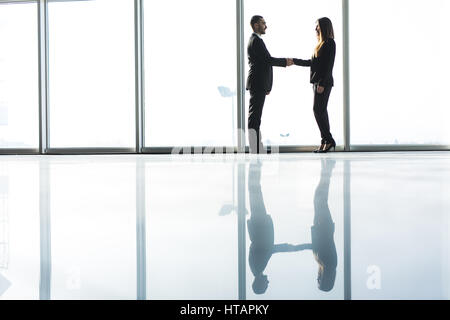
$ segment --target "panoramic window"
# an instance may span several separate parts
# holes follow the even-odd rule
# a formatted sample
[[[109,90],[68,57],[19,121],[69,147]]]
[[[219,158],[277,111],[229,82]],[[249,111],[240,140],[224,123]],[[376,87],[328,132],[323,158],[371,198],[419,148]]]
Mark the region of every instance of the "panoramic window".
[[[0,148],[39,148],[39,119],[38,72],[37,6],[36,2],[28,3],[0,4],[0,41],[2,49],[0,51]]]
[[[237,145],[236,120],[236,5],[234,1],[223,0],[219,1],[201,0],[191,1],[175,0],[165,1],[144,1],[144,32],[145,52],[144,56],[145,72],[145,145],[149,147],[172,146],[233,146]]]
[[[96,0],[94,1],[76,1],[50,2],[48,6],[49,14],[49,92],[50,144],[51,148],[66,147],[135,147],[135,91],[134,38],[134,2],[123,0]]]
[[[329,17],[333,24],[336,44],[336,54],[333,72],[334,84],[328,103],[328,110],[331,132],[337,144],[343,144],[342,61],[342,5],[340,1],[330,0],[323,0],[311,2],[302,2],[291,0],[276,1],[266,0],[246,0],[245,5],[244,27],[245,65],[246,78],[248,71],[247,42],[253,32],[249,21],[254,14],[263,16],[267,24],[266,34],[262,36],[266,46],[272,57],[310,59],[317,42],[315,31],[315,22],[322,17]],[[272,91],[265,101],[261,122],[261,132],[264,145],[320,145],[321,137],[313,112],[313,90],[310,81],[310,67],[293,66],[285,68],[273,66],[273,84]],[[247,90],[245,101],[246,106],[245,111],[246,127],[250,95]]]
[[[448,56],[450,45],[446,40],[448,33],[447,17],[450,12],[449,0],[405,0],[387,1],[359,0],[350,2],[350,42],[351,144],[450,144],[450,130],[447,124],[450,114],[447,99],[444,99],[445,85],[448,81],[446,75],[450,70],[450,63]]]

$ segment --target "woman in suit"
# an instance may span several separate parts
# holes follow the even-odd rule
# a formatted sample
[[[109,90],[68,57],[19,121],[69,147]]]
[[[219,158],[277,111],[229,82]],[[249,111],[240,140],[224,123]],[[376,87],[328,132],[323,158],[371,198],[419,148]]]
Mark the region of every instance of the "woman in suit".
[[[313,109],[315,118],[321,134],[321,146],[313,152],[318,153],[325,153],[335,148],[336,144],[331,134],[327,108],[329,98],[334,82],[332,74],[334,64],[336,49],[334,38],[334,33],[332,23],[329,18],[324,17],[317,20],[315,29],[317,36],[318,42],[311,60],[293,59],[295,65],[310,67],[310,81],[313,85],[314,95],[314,100]]]

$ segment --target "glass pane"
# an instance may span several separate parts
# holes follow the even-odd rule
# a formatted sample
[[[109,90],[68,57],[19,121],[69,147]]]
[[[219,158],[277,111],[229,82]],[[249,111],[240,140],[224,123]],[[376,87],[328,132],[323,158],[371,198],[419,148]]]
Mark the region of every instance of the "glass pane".
[[[328,17],[332,21],[334,30],[336,46],[336,55],[333,73],[334,85],[329,99],[328,110],[331,132],[337,144],[343,144],[342,74],[342,17],[341,2],[333,0],[306,1],[284,0],[277,1],[265,0],[246,0],[244,21],[245,25],[245,42],[246,62],[248,61],[247,52],[247,44],[252,32],[250,22],[252,15],[259,15],[263,16],[267,24],[266,34],[262,36],[265,44],[272,57],[310,59],[317,42],[315,31],[315,21],[322,17]],[[309,81],[310,68],[295,66],[286,68],[273,66],[273,87],[270,95],[266,97],[261,123],[261,128],[263,144],[288,145],[313,145],[320,144],[321,136],[313,112],[313,93],[312,86]],[[248,115],[249,94],[246,90],[246,120]],[[246,79],[248,74],[248,64],[246,70]]]
[[[28,159],[24,161],[9,158],[12,160],[2,159],[0,163],[0,299],[20,299],[39,299],[40,269],[40,239],[39,184],[39,162],[35,159]]]
[[[350,1],[350,26],[351,140],[352,144],[450,144],[450,128],[447,123],[450,116],[449,104],[445,92],[448,81],[447,75],[450,71],[450,62],[448,55],[450,44],[446,39],[450,30],[447,20],[450,10],[449,0],[399,0],[395,1],[383,0]]]
[[[197,162],[193,161],[146,162],[146,195],[147,271],[147,299],[182,299],[186,300],[223,299],[238,299],[238,267],[237,200],[234,176],[237,172],[236,163],[209,161],[206,158]]]
[[[0,148],[39,148],[39,109],[38,86],[38,53],[37,30],[37,10],[36,3],[23,3],[19,4],[0,4],[0,41],[1,45],[0,56]]]
[[[145,120],[146,125],[145,144],[150,147],[161,146],[232,146],[236,145],[236,76],[236,25],[235,2],[226,0],[197,0],[193,1],[177,0],[165,1],[144,1],[145,17],[145,95],[146,99]]]
[[[66,1],[49,3],[49,27],[50,117],[50,147],[133,147],[135,143],[135,132],[134,23],[134,2],[125,0],[96,0],[94,1]]]
[[[351,196],[352,287],[352,299],[381,299],[446,300],[450,299],[449,282],[450,227],[449,222],[450,202],[448,197],[450,176],[448,157],[442,157],[424,153],[411,155],[405,159],[405,155],[391,156],[381,156],[376,159],[351,160]]]
[[[52,263],[52,299],[136,299],[136,170],[134,161],[106,158],[88,157],[81,160],[52,162],[50,176]]]

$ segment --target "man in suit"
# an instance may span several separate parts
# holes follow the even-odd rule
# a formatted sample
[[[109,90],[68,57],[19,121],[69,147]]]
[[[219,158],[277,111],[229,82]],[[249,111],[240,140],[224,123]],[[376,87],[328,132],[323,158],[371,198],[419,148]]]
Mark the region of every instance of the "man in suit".
[[[260,127],[263,108],[266,96],[270,94],[273,82],[273,66],[284,67],[292,65],[293,59],[271,57],[262,39],[262,36],[267,28],[266,22],[262,16],[254,15],[250,21],[253,32],[249,41],[247,50],[250,70],[249,71],[246,85],[246,89],[250,91],[250,96],[248,120],[249,139],[250,153],[262,153],[265,151],[262,144],[261,139]]]

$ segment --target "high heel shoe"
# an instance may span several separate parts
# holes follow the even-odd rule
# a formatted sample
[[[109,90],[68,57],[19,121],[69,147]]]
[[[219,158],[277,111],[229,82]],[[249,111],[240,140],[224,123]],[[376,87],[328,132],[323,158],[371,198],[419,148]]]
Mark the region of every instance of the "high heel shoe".
[[[319,151],[317,152],[320,153],[326,153],[332,149],[332,147],[334,152],[335,150],[336,145],[335,141],[334,141],[330,143],[326,143],[324,147]]]
[[[312,152],[317,153],[318,153],[324,148],[325,144],[326,143],[322,143],[317,149]]]

